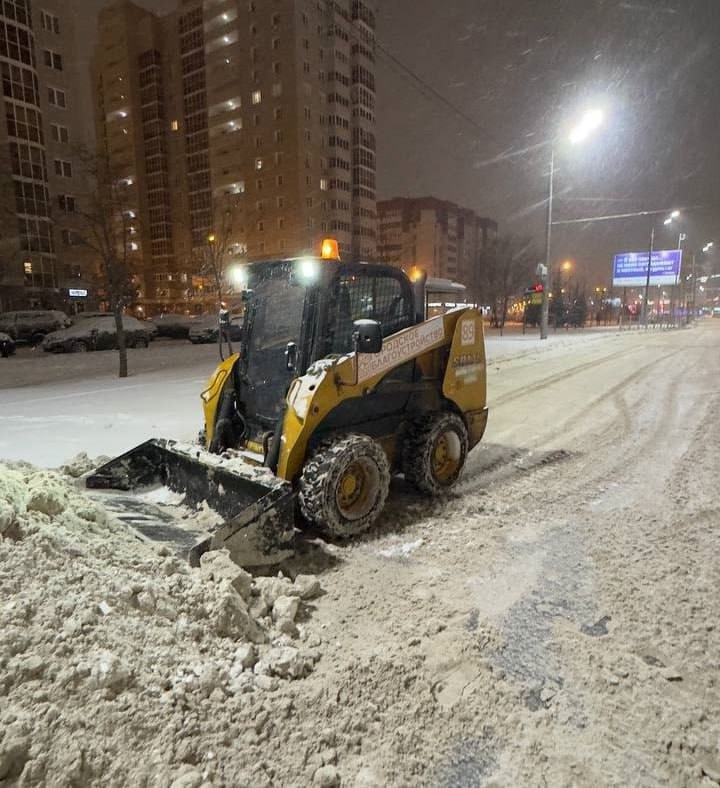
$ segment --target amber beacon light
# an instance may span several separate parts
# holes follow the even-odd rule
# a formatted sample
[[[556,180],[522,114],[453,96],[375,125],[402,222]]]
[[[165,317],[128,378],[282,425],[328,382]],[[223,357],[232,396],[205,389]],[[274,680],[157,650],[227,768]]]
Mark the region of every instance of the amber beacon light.
[[[326,239],[322,241],[321,254],[322,259],[329,260],[338,260],[340,259],[338,243],[336,239]]]

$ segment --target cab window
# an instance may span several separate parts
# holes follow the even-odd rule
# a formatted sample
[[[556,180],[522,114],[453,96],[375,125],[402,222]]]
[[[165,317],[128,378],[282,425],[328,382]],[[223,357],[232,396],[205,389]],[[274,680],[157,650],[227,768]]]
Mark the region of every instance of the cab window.
[[[361,273],[345,273],[336,278],[329,322],[329,353],[338,354],[352,352],[353,322],[360,319],[371,319],[381,322],[383,337],[387,337],[413,324],[413,310],[411,297],[398,278],[369,271]]]

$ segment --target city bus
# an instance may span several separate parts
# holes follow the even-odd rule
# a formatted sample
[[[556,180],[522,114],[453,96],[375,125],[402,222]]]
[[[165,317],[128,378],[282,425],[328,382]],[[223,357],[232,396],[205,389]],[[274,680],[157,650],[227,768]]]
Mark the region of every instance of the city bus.
[[[428,277],[426,284],[426,314],[428,318],[445,313],[450,310],[467,304],[467,290],[466,286],[448,279]]]

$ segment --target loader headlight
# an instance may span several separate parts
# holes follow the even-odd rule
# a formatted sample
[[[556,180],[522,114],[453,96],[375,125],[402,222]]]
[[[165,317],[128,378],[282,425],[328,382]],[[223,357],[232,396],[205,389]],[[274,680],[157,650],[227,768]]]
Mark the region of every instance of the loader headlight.
[[[297,266],[297,275],[299,280],[304,284],[313,284],[318,278],[320,269],[318,261],[316,259],[308,257],[299,260]]]

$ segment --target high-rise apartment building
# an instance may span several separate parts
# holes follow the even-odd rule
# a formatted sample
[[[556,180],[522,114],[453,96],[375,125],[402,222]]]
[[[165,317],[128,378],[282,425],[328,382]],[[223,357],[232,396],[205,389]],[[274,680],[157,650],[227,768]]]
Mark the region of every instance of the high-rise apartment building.
[[[213,284],[198,276],[209,254],[209,239],[228,240],[229,254],[236,262],[317,252],[323,236],[337,237],[343,255],[372,259],[376,252],[375,155],[375,16],[371,3],[359,0],[184,0],[174,14],[159,18],[126,0],[119,0],[101,12],[99,42],[94,62],[98,142],[112,174],[129,185],[128,210],[133,216],[132,262],[145,310],[185,307],[189,298],[202,299],[199,288]]]
[[[479,291],[480,272],[483,256],[497,235],[497,224],[494,220],[481,217],[471,210],[462,208],[453,203],[430,197],[418,198],[397,198],[378,203],[378,221],[379,229],[378,252],[381,261],[406,269],[416,265],[422,267],[431,276],[451,279],[465,284],[473,295]]]
[[[0,282],[0,308],[59,307],[74,311],[84,306],[93,295],[97,262],[91,251],[77,244],[81,195],[89,193],[88,174],[79,164],[84,152],[94,150],[87,64],[79,60],[78,34],[75,25],[81,10],[79,0],[48,0],[31,4],[29,0],[9,0],[0,6],[0,67],[2,71],[2,94],[0,98]]]

